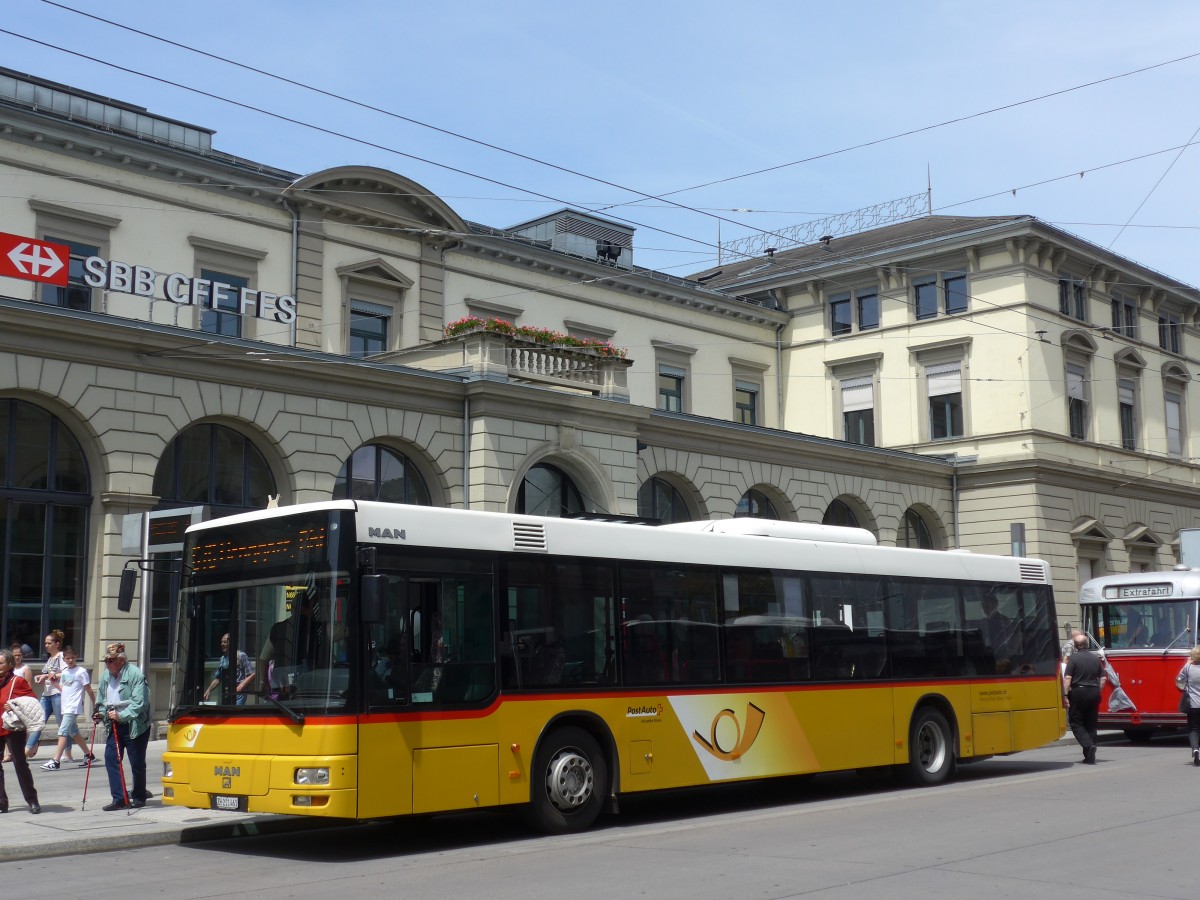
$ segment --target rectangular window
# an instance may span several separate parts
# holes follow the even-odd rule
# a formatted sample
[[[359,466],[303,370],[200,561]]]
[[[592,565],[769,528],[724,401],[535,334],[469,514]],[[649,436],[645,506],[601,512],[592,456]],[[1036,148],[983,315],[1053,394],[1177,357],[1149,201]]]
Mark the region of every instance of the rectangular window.
[[[632,563],[622,567],[619,574],[621,590],[623,675],[626,684],[708,684],[720,681],[717,588],[716,571],[699,566]]]
[[[935,279],[914,284],[915,300],[915,314],[917,319],[923,319],[935,317],[938,311],[937,302],[937,283]]]
[[[613,592],[614,569],[608,565],[586,562],[512,559],[505,564],[500,596],[507,598],[507,621],[501,641],[502,682],[507,689],[542,688],[564,684],[599,685],[614,682],[616,676],[613,649],[616,643]]]
[[[1159,335],[1159,347],[1174,353],[1181,353],[1180,326],[1180,320],[1178,316],[1173,314],[1163,314],[1158,317]]]
[[[943,275],[943,281],[945,297],[945,310],[947,315],[960,314],[966,312],[969,304],[969,297],[967,289],[967,279],[965,275],[956,273]]]
[[[852,329],[851,313],[852,314],[851,298],[849,293],[843,293],[832,296],[829,301],[831,334],[835,336],[850,333]]]
[[[658,377],[658,408],[662,410],[679,412],[683,412],[683,390],[686,370],[677,367],[666,365],[660,365]]]
[[[1136,306],[1132,300],[1119,296],[1114,296],[1111,303],[1112,309],[1112,325],[1113,331],[1126,337],[1131,338],[1137,338],[1136,315]]]
[[[878,294],[873,291],[868,293],[860,293],[856,294],[859,327],[859,331],[878,328],[880,323],[880,310]]]
[[[746,571],[722,573],[724,621],[722,632],[725,650],[726,678],[731,683],[765,683],[807,680],[810,676],[810,660],[808,652],[809,620],[805,615],[804,579],[800,574],[783,571]]]
[[[43,240],[64,245],[70,248],[68,284],[63,286],[45,284],[41,286],[41,298],[43,303],[80,311],[90,311],[92,303],[92,289],[84,283],[84,262],[88,257],[101,255],[99,248],[49,235],[45,235]]]
[[[244,277],[201,268],[201,278],[211,282],[209,306],[201,311],[200,331],[223,336],[242,337],[242,317],[240,313],[239,290],[249,286],[249,279]]]
[[[841,383],[844,439],[849,442],[867,446],[875,446],[873,406],[873,379],[868,377],[844,379]]]
[[[1087,439],[1088,415],[1088,405],[1086,385],[1087,377],[1086,371],[1081,365],[1067,364],[1067,387],[1069,422],[1069,432],[1071,437],[1078,440],[1083,440]]]
[[[1184,431],[1183,396],[1178,393],[1168,391],[1165,395],[1165,408],[1167,451],[1170,456],[1180,458],[1184,455]]]
[[[758,399],[759,385],[741,380],[735,380],[735,405],[736,421],[748,425],[757,425]]]
[[[1126,450],[1136,450],[1135,382],[1130,379],[1119,379],[1118,384],[1119,413],[1122,448]]]
[[[352,299],[350,303],[350,317],[348,354],[358,358],[388,350],[389,329],[391,309],[385,306]]]
[[[930,440],[962,436],[964,432],[963,423],[961,362],[926,367],[926,378],[930,419]]]
[[[1061,313],[1081,321],[1088,321],[1087,306],[1086,285],[1084,281],[1065,276],[1059,278],[1059,308]]]

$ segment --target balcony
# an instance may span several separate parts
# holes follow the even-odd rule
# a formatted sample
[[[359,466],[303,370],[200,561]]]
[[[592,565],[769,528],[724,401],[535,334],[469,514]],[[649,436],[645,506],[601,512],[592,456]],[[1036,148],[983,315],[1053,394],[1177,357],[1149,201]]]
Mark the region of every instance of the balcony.
[[[529,384],[592,395],[601,399],[629,402],[628,370],[632,364],[631,360],[595,349],[550,345],[518,336],[478,330],[415,347],[371,357],[372,361],[386,362],[445,372],[459,372],[471,378]]]

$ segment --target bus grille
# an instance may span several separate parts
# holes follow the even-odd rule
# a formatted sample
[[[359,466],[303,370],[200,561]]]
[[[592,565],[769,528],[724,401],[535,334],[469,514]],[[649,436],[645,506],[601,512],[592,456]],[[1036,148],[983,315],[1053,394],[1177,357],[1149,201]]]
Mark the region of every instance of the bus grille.
[[[1044,566],[1030,563],[1021,563],[1019,567],[1022,580],[1028,582],[1045,583],[1046,579]]]
[[[544,525],[537,523],[531,523],[513,522],[513,537],[514,549],[528,551],[547,551],[546,538]]]

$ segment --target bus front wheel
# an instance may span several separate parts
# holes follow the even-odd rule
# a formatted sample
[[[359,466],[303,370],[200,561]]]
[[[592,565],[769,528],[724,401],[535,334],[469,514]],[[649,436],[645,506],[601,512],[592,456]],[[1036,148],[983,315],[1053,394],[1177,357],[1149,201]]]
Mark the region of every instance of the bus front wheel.
[[[564,727],[548,735],[537,751],[533,772],[534,780],[529,811],[532,824],[542,832],[557,834],[582,831],[591,826],[600,814],[608,788],[607,764],[598,744],[586,731],[576,727]]]
[[[953,774],[955,761],[952,732],[948,722],[942,713],[931,707],[923,707],[917,711],[911,724],[909,774],[920,785],[936,785],[944,782]]]

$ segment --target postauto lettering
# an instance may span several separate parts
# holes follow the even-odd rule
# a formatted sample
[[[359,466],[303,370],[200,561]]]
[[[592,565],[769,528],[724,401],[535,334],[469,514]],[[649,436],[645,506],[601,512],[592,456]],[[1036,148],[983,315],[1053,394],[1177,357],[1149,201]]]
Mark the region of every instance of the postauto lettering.
[[[239,313],[286,324],[294,322],[296,318],[296,301],[294,297],[248,288],[239,288],[217,281],[175,273],[163,276],[162,292],[163,298],[178,304],[217,309],[232,309],[235,304]],[[156,297],[156,285],[159,273],[149,267],[107,260],[97,255],[85,259],[83,280],[88,286],[152,299]]]

